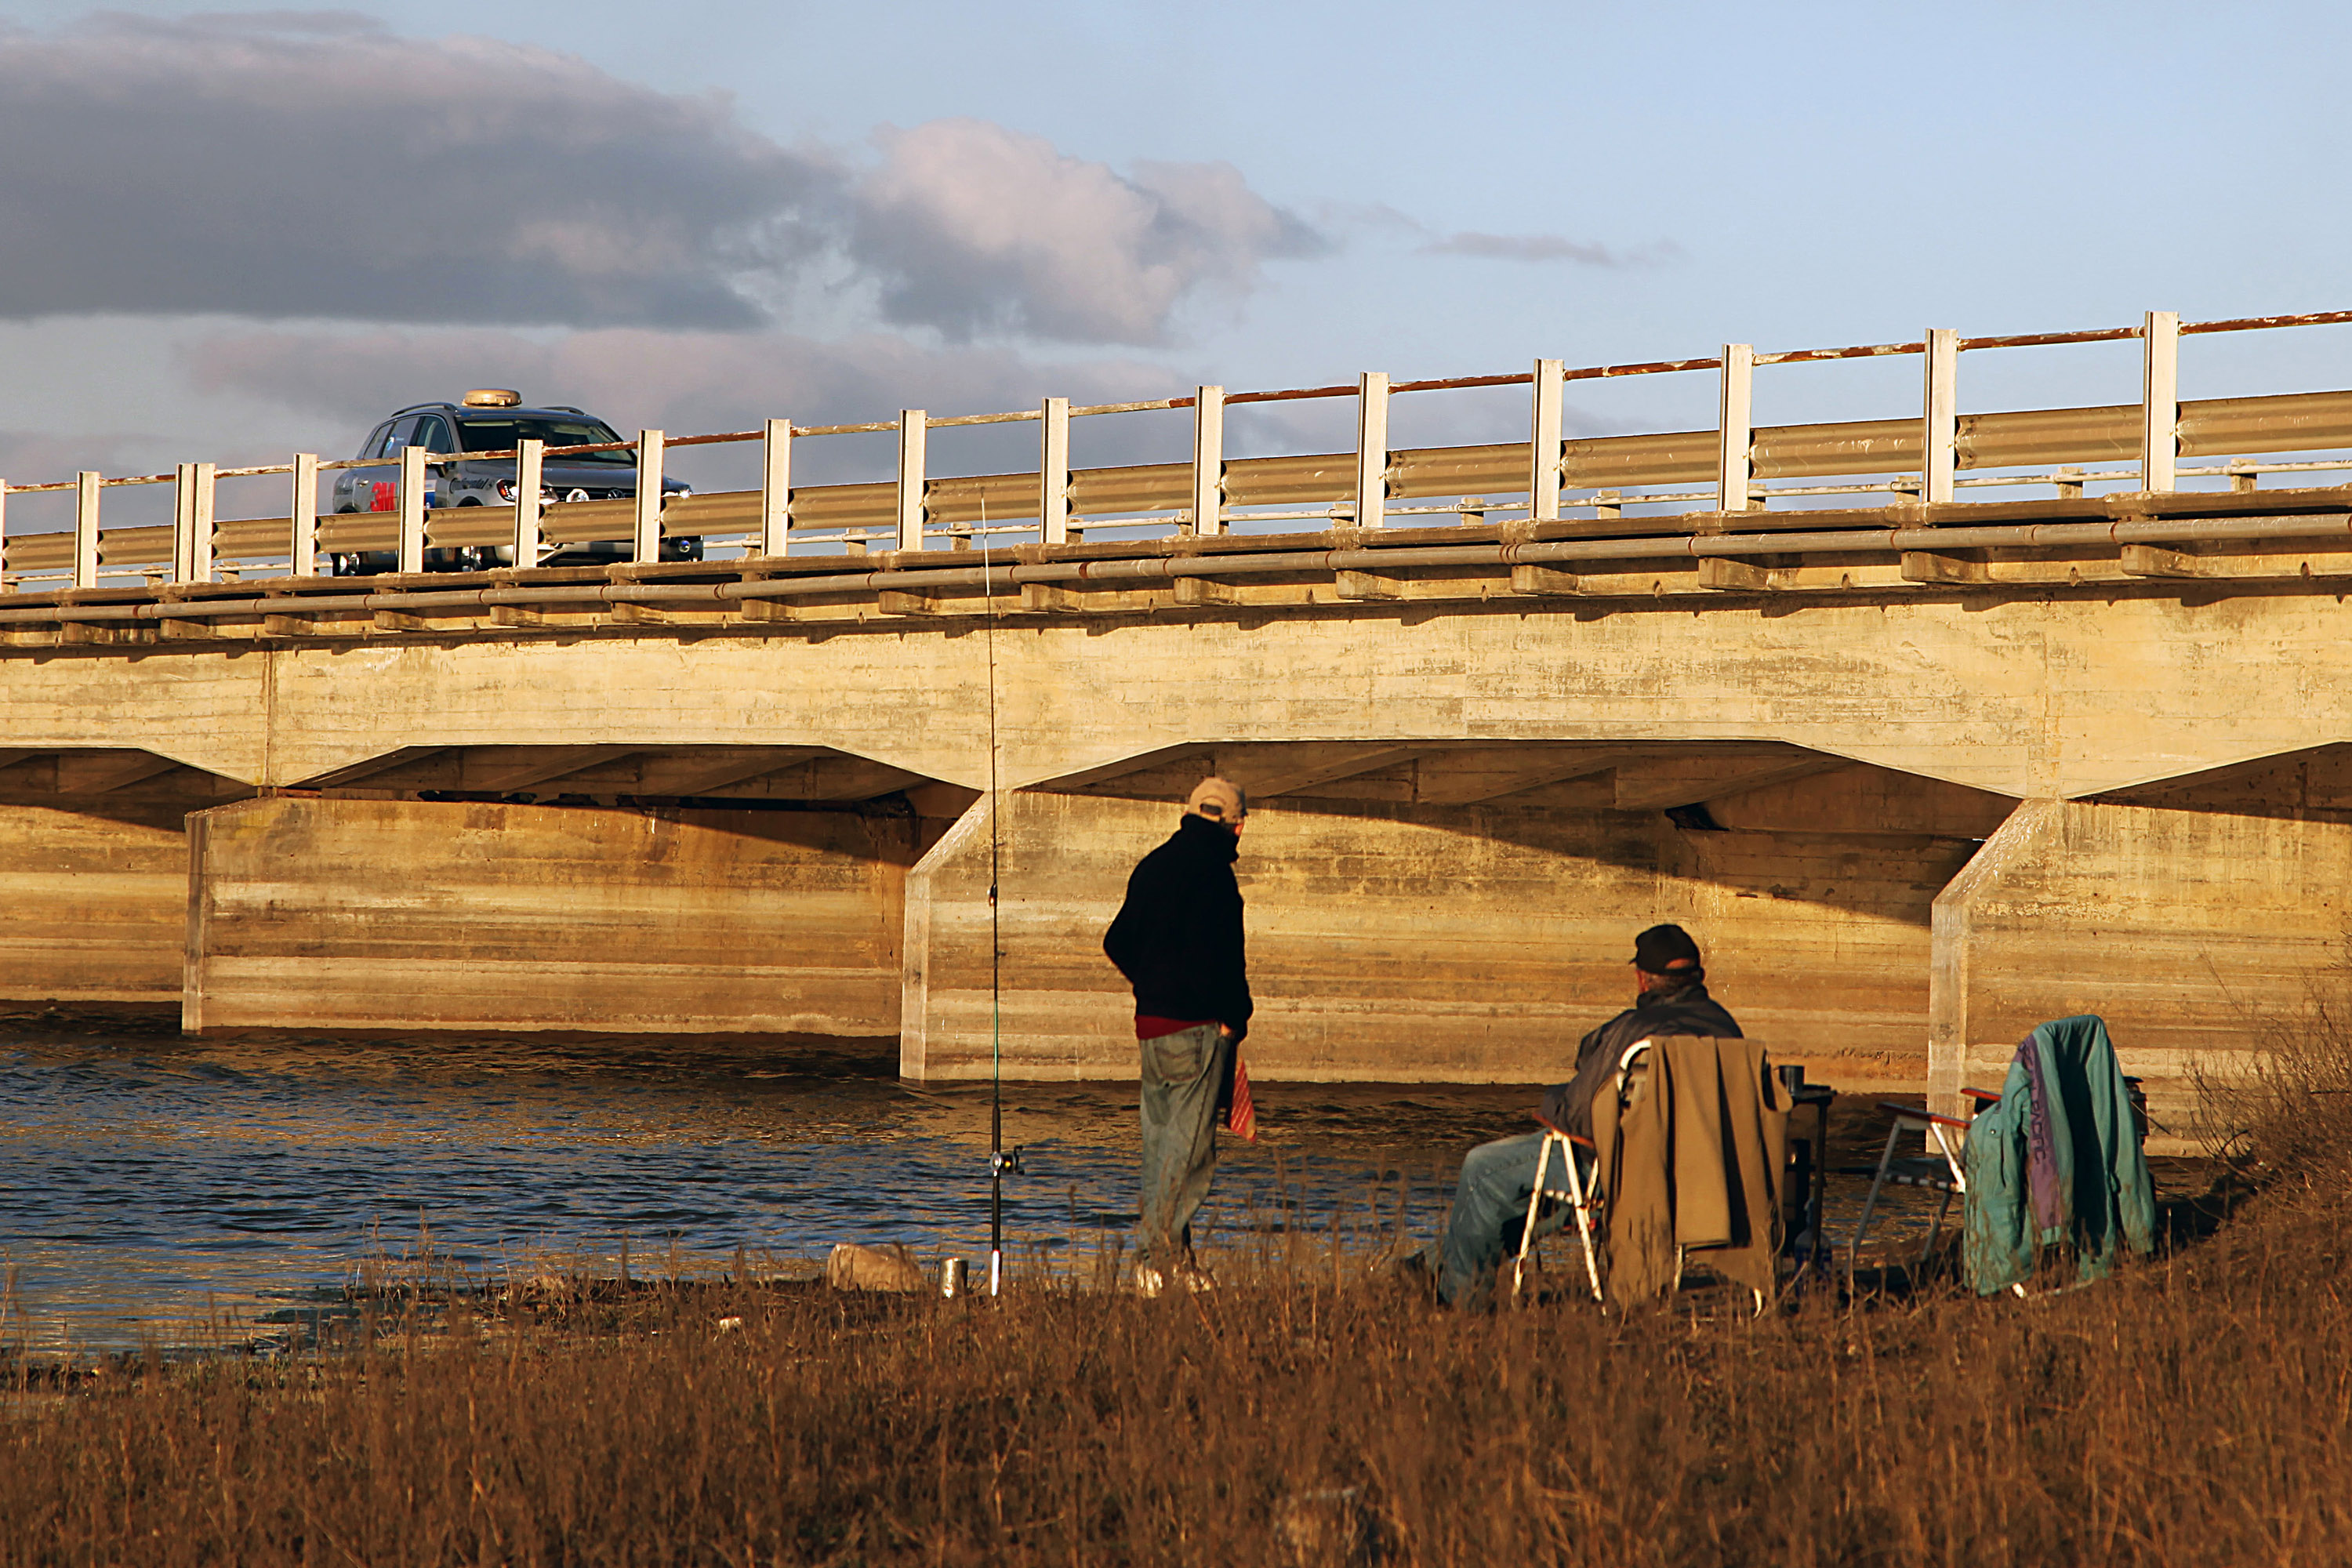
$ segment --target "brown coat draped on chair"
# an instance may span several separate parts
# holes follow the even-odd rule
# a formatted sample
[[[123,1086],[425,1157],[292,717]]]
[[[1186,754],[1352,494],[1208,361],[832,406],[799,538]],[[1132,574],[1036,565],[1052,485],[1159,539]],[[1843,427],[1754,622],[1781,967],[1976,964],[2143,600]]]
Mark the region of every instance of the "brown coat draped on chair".
[[[1598,1095],[1592,1106],[1609,1295],[1620,1304],[1662,1295],[1678,1283],[1677,1248],[1705,1250],[1702,1261],[1717,1271],[1769,1297],[1775,1293],[1780,1213],[1780,1188],[1786,1163],[1788,1109],[1762,1045],[1749,1040],[1664,1037],[1650,1050],[1646,1079],[1623,1105],[1613,1092]]]

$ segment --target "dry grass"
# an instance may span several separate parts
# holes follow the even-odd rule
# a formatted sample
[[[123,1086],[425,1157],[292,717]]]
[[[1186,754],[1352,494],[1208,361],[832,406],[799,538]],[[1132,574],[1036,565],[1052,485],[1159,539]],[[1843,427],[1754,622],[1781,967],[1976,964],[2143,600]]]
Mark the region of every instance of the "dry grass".
[[[1681,1313],[1606,1319],[1575,1304],[1459,1319],[1391,1288],[1305,1281],[1162,1302],[1059,1290],[989,1302],[843,1299],[813,1289],[655,1289],[547,1311],[468,1316],[322,1358],[131,1365],[63,1387],[26,1374],[0,1436],[0,1562],[184,1563],[1295,1563],[1383,1560],[1421,1563],[2322,1563],[2352,1556],[2352,1318],[2341,1289],[2344,1206],[2330,1192],[2268,1198],[2210,1240],[2099,1288],[2025,1303],[1947,1295],[1847,1313],[1826,1303],[1759,1323]]]
[[[2336,1184],[2352,1174],[2352,951],[2343,962],[2315,984],[2291,1021],[2257,1022],[2250,1026],[2263,1048],[2214,1068],[2200,1065],[2193,1070],[2209,1150],[2258,1185]]]

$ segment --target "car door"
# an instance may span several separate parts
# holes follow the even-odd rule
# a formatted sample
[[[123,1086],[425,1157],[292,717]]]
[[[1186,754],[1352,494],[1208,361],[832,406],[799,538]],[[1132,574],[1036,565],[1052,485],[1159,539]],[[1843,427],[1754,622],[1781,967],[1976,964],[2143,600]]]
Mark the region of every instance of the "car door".
[[[371,492],[366,469],[355,468],[338,469],[334,474],[329,508],[332,511],[362,510]],[[392,421],[376,426],[352,454],[362,459],[378,455]]]
[[[372,467],[352,470],[355,477],[355,510],[365,511],[388,511],[397,510],[397,464],[389,468]],[[396,458],[403,447],[409,444],[417,423],[416,416],[404,416],[388,423],[373,451],[364,454],[371,457]]]

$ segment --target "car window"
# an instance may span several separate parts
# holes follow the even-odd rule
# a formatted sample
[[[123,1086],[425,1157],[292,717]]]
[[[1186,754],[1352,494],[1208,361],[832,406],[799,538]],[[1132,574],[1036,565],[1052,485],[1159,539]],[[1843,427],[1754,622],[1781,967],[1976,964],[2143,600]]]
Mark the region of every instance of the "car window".
[[[623,438],[599,421],[584,418],[555,418],[526,416],[502,418],[467,418],[460,423],[460,435],[467,451],[499,451],[514,449],[522,439],[537,439],[553,447],[617,442]],[[565,463],[612,463],[634,467],[635,453],[628,451],[570,455],[557,460]]]
[[[429,415],[420,417],[416,433],[411,439],[412,444],[424,446],[433,453],[449,453],[457,450],[446,423],[441,416]]]
[[[389,433],[391,422],[387,422],[373,428],[361,446],[356,455],[362,458],[373,458],[383,455],[384,437]]]
[[[397,417],[387,426],[382,444],[373,455],[380,457],[394,457],[410,442],[411,435],[416,425],[416,416]]]

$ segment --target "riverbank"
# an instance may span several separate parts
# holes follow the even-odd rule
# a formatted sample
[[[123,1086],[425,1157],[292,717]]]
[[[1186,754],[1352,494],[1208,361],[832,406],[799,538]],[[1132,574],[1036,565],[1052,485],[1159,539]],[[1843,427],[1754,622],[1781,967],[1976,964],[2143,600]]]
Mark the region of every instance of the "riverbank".
[[[435,1332],[387,1320],[348,1353],[129,1363],[59,1383],[22,1376],[0,1436],[0,1563],[2074,1563],[2179,1564],[2340,1561],[2352,1548],[2352,1307],[2342,1289],[2346,1205],[2332,1184],[2281,1182],[2211,1235],[2091,1289],[1981,1301],[1942,1285],[1843,1308],[1827,1295],[1761,1321],[1683,1309],[1607,1318],[1569,1300],[1486,1317],[1450,1316],[1402,1288],[1316,1268],[1176,1300],[1058,1289],[1020,1291],[1003,1301],[844,1296],[809,1286],[704,1286],[453,1305]]]

